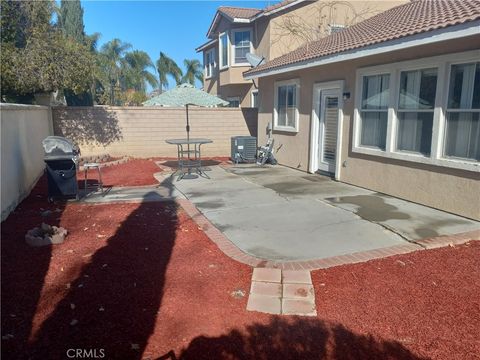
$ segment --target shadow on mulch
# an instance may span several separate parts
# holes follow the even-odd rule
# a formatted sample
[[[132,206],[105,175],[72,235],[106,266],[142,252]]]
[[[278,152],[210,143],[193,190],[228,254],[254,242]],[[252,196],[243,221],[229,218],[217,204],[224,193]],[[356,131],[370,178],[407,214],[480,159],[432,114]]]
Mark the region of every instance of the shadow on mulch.
[[[340,324],[333,324],[315,319],[299,318],[285,318],[275,317],[267,324],[254,324],[246,327],[246,334],[236,329],[232,330],[228,334],[217,337],[200,336],[192,340],[187,348],[183,349],[177,358],[173,350],[155,360],[181,360],[222,359],[318,359],[401,359],[417,360],[422,359],[411,352],[398,342],[379,339],[369,336],[355,334]]]
[[[2,346],[2,358],[55,359],[67,358],[67,350],[72,349],[97,349],[97,355],[101,348],[107,359],[140,359],[155,325],[158,311],[161,305],[164,291],[165,275],[175,241],[178,221],[176,203],[142,203],[120,224],[115,234],[106,240],[105,245],[97,250],[79,270],[79,274],[70,284],[69,288],[50,314],[44,314],[45,320],[37,326],[38,330],[33,335],[28,332],[36,326],[31,319],[35,314],[46,310],[36,307],[50,259],[51,248],[38,249],[38,257],[29,256],[24,259],[9,259],[2,264],[2,277],[6,272],[10,278],[2,279],[2,300],[14,301],[19,298],[28,299],[29,323],[21,325],[25,331],[21,334],[15,333],[15,338],[8,342],[14,345]],[[1,256],[8,256],[8,248],[12,246],[26,247],[23,241],[16,240],[8,242]],[[14,272],[22,271],[22,267],[33,269],[27,271],[18,287],[15,286],[18,276]],[[163,223],[151,221],[152,215],[164,219]],[[4,305],[2,301],[2,310],[15,308],[13,304]],[[99,206],[91,211],[107,211]],[[23,292],[26,296],[18,296],[19,292]],[[17,308],[23,310],[24,304]],[[34,259],[36,266],[31,266]],[[2,329],[5,333],[9,329]]]
[[[53,226],[60,226],[61,217],[67,203],[63,202],[49,203],[47,199],[47,181],[46,176],[42,176],[37,183],[28,198],[24,199],[1,225],[1,289],[2,297],[1,301],[2,325],[2,359],[18,358],[28,340],[37,308],[46,275],[49,269],[52,253],[52,246],[33,248],[25,244],[25,235],[27,231],[35,227],[39,227],[43,222]],[[3,341],[3,337],[11,335],[15,337],[15,344]],[[9,352],[11,356],[6,356]]]

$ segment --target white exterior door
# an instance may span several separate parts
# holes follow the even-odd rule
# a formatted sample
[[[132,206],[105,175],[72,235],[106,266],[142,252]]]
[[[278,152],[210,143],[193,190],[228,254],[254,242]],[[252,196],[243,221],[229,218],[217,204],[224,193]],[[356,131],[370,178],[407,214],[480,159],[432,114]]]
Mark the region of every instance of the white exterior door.
[[[318,170],[330,173],[335,174],[337,155],[337,144],[338,130],[339,110],[340,92],[336,89],[329,89],[320,91],[319,108],[319,120],[318,153]]]

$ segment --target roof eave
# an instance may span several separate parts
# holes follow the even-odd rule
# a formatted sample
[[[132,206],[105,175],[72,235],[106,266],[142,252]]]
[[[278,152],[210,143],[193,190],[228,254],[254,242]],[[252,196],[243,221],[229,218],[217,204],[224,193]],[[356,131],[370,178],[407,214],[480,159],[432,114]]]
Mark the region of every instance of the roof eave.
[[[217,11],[213,20],[208,30],[207,34],[207,38],[210,38],[217,23],[220,15],[224,17],[231,22],[236,23],[251,23],[253,20],[253,18],[240,18],[236,17],[234,18],[224,13],[217,10]]]
[[[212,45],[218,42],[218,38],[213,38],[215,39],[210,40],[207,42],[201,45],[194,50],[197,52],[197,53],[202,51]]]
[[[431,44],[447,40],[451,40],[476,35],[480,35],[480,20],[474,20],[462,24],[454,25],[443,28],[412,35],[367,46],[317,58],[310,59],[256,72],[252,70],[251,74],[244,74],[244,79],[248,80],[314,67],[342,61],[351,60],[374,55],[417,46]]]
[[[272,15],[276,13],[284,10],[301,3],[307,1],[307,0],[306,0],[298,0],[291,3],[287,4],[283,6],[266,12],[262,12],[258,14],[252,18],[252,21],[254,21],[261,17],[266,16]],[[308,0],[309,1],[311,1],[312,0]]]

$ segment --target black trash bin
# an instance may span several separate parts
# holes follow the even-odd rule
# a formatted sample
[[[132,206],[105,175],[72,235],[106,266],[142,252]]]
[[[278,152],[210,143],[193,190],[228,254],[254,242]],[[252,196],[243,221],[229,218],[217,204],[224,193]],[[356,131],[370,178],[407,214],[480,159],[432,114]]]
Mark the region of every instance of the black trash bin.
[[[79,199],[78,191],[77,174],[78,163],[80,151],[76,145],[66,138],[55,136],[50,136],[42,141],[45,153],[44,160],[46,164],[46,170],[48,182],[48,196],[49,202],[59,198],[64,199],[74,198]]]

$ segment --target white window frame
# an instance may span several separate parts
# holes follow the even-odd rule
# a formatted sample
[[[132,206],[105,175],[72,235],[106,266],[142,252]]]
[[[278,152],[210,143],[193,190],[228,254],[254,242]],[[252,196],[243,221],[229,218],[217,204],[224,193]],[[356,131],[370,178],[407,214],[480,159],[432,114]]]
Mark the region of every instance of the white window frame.
[[[205,75],[205,79],[209,79],[215,76],[216,61],[215,54],[215,48],[213,48],[206,51],[205,52],[204,63]],[[208,55],[208,54],[212,53],[213,55],[213,64],[211,63],[207,63]],[[210,70],[210,75],[206,75],[208,74],[208,70]]]
[[[235,61],[235,33],[242,32],[247,32],[247,30],[250,34],[249,50],[250,51],[248,52],[253,53],[253,48],[252,39],[253,33],[251,28],[239,28],[235,29],[232,29],[231,32],[230,48],[231,56],[231,66],[235,67],[236,66],[250,66],[249,62],[237,63]]]
[[[253,109],[254,105],[253,107],[254,99],[254,94],[257,94],[257,105],[256,109],[257,108],[259,107],[258,100],[258,94],[259,92],[257,88],[256,90],[252,90],[251,93],[251,100],[250,104]]]
[[[365,68],[357,69],[356,76],[355,97],[352,152],[414,162],[419,163],[473,171],[480,171],[480,162],[456,158],[444,157],[443,152],[445,137],[445,126],[451,65],[473,62],[477,62],[480,57],[480,50],[464,52],[438,56],[409,61],[400,62]],[[404,152],[396,150],[396,144],[398,120],[397,115],[400,86],[400,72],[427,68],[437,68],[437,87],[434,110],[431,150],[429,157],[422,154]],[[360,118],[363,77],[368,75],[390,74],[390,89],[386,145],[385,151],[360,145],[361,122]]]
[[[274,87],[274,98],[273,121],[273,130],[278,131],[295,133],[299,133],[299,115],[300,91],[300,79],[295,79],[280,81],[275,82]],[[293,127],[288,126],[278,125],[278,109],[277,111],[278,103],[278,95],[277,95],[279,87],[287,85],[295,85],[296,89],[295,120],[295,126]]]
[[[230,47],[231,49],[230,38],[228,32],[223,32],[219,34],[218,41],[218,46],[219,52],[218,50],[219,55],[218,60],[219,58],[219,69],[221,70],[226,69],[229,67],[230,61]],[[227,57],[226,61],[226,65],[222,66],[223,54],[223,52],[221,46],[221,37],[225,35],[226,37]]]
[[[445,150],[444,152],[445,147],[447,126],[447,111],[449,108],[451,112],[459,112],[457,113],[466,112],[480,112],[480,109],[453,109],[448,107],[448,103],[449,89],[447,89],[445,97],[444,119],[440,135],[442,139],[441,147],[439,149],[439,153],[444,159],[453,160],[458,160],[462,161],[462,158],[450,156],[445,155]],[[446,79],[448,87],[449,87],[451,79],[451,69],[452,65],[459,65],[473,62],[474,63],[480,62],[480,57],[477,57],[477,59],[472,61],[460,61],[451,62],[448,67],[447,77]],[[472,160],[473,163],[476,160]]]

